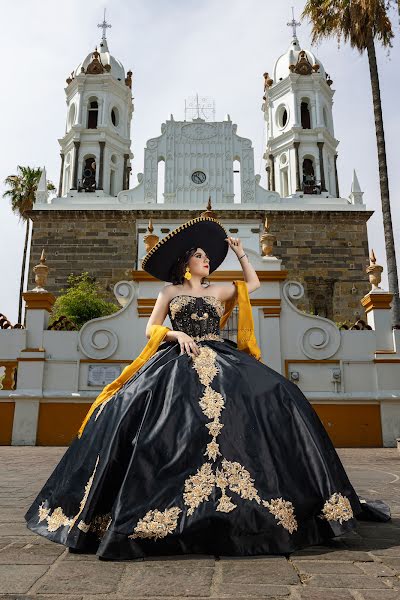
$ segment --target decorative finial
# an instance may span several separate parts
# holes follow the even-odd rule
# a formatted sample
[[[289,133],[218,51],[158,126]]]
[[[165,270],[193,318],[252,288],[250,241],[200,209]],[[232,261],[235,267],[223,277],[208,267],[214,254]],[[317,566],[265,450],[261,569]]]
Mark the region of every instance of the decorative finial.
[[[202,212],[200,216],[205,216],[213,218],[217,218],[217,215],[212,211],[211,196],[209,196],[209,198],[206,210]]]
[[[150,251],[159,240],[159,236],[153,234],[154,229],[152,221],[152,218],[150,217],[148,226],[147,231],[148,229],[148,233],[145,234],[143,238],[144,244],[145,244],[146,254]]]
[[[98,27],[103,29],[102,38],[103,41],[106,41],[106,32],[107,28],[111,28],[112,26],[112,25],[107,23],[106,20],[106,9],[104,9],[104,14],[103,21],[102,23],[97,25]]]
[[[296,28],[297,26],[301,26],[301,23],[296,21],[294,15],[294,7],[292,7],[292,21],[288,22],[287,21],[287,26],[292,27],[293,33],[293,39],[297,39]]]
[[[264,231],[261,235],[260,239],[262,248],[262,256],[270,257],[274,255],[272,253],[273,251],[273,247],[277,237],[273,234],[269,233],[269,226],[267,217],[266,216],[264,226]]]
[[[369,256],[370,264],[366,269],[366,271],[369,276],[369,280],[372,286],[372,291],[381,290],[379,284],[381,281],[381,276],[383,269],[383,267],[379,265],[376,265],[376,257],[372,248]]]
[[[33,268],[33,272],[35,273],[35,279],[36,287],[31,291],[36,292],[46,292],[47,290],[43,287],[47,282],[48,272],[49,268],[45,263],[46,261],[44,248],[43,247],[40,259],[40,263]]]

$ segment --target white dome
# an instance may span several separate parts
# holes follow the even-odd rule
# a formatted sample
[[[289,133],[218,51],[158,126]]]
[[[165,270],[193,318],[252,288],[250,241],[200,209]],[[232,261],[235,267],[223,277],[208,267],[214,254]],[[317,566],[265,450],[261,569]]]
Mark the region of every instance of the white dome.
[[[123,82],[125,81],[125,71],[123,66],[120,61],[110,54],[106,40],[102,39],[97,49],[100,55],[99,57],[101,62],[103,66],[110,65],[111,69],[110,71],[113,76],[117,79]],[[75,76],[80,74],[82,71],[82,66],[86,72],[88,65],[93,61],[93,52],[89,53],[83,62],[79,64],[75,71]]]
[[[302,50],[296,37],[294,37],[287,51],[279,57],[275,64],[273,81],[276,83],[285,78],[290,74],[289,66],[297,63],[300,51]],[[323,65],[311,51],[305,50],[306,55],[312,66],[318,63],[319,67],[319,73],[325,76],[325,71]]]

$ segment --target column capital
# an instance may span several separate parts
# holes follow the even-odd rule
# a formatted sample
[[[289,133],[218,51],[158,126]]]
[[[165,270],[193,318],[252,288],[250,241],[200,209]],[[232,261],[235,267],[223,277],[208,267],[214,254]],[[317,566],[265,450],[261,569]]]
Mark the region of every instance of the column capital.
[[[384,310],[391,310],[391,303],[393,298],[393,294],[389,292],[380,291],[374,292],[372,291],[367,294],[361,299],[361,303],[366,313],[370,312],[371,310],[375,310],[379,309]]]
[[[26,303],[26,310],[45,310],[50,313],[56,300],[56,298],[52,293],[48,292],[43,292],[25,291],[22,295]]]

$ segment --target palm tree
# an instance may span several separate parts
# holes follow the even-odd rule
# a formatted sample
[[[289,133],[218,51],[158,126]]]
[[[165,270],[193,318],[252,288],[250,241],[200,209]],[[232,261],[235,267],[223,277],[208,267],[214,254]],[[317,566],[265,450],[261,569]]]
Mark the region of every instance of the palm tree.
[[[20,282],[19,307],[18,310],[18,322],[21,323],[22,303],[22,296],[25,276],[30,220],[28,215],[28,211],[32,210],[35,199],[35,195],[42,172],[42,168],[36,168],[17,166],[17,175],[9,175],[3,182],[9,187],[3,194],[3,198],[9,198],[11,202],[11,207],[13,212],[18,215],[20,221],[25,221],[26,225],[26,230]],[[55,190],[55,186],[49,181],[47,184],[47,190]]]
[[[349,42],[352,48],[356,48],[361,54],[366,50],[368,56],[372,93],[378,156],[381,201],[388,273],[389,290],[393,293],[392,312],[392,323],[394,328],[400,328],[400,304],[398,276],[391,213],[387,164],[379,80],[375,49],[375,40],[385,47],[392,47],[391,41],[394,36],[390,19],[388,13],[394,2],[393,0],[307,0],[301,17],[308,17],[312,25],[312,43],[325,38],[336,37],[339,43],[342,38],[345,42]]]

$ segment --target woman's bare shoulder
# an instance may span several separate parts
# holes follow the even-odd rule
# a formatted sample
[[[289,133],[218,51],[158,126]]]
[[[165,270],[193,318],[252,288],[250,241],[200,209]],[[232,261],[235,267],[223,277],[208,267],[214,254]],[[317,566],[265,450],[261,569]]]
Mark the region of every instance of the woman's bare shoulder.
[[[224,302],[231,299],[235,297],[236,293],[236,287],[233,281],[229,283],[224,284],[218,283],[211,284],[207,289],[210,291],[210,295],[214,295],[216,297],[220,300]]]

